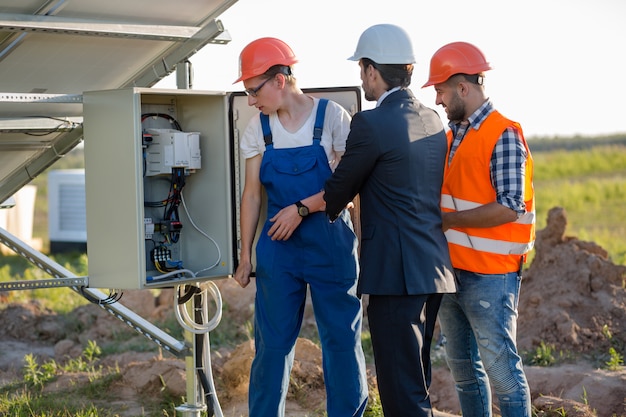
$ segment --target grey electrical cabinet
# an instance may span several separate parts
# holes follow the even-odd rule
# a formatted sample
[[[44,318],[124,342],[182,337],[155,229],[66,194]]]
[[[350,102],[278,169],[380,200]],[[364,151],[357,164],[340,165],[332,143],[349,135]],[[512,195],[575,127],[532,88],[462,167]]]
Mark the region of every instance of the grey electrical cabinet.
[[[239,203],[244,184],[244,163],[239,159],[239,139],[251,117],[258,117],[258,110],[247,105],[247,97],[242,93],[234,93],[188,90],[168,90],[145,88],[128,88],[116,90],[83,92],[85,164],[85,183],[89,285],[94,288],[127,289],[161,288],[193,282],[231,277],[236,269],[239,243]],[[360,87],[343,87],[324,89],[304,89],[308,94],[333,100],[342,105],[352,114],[360,110]]]

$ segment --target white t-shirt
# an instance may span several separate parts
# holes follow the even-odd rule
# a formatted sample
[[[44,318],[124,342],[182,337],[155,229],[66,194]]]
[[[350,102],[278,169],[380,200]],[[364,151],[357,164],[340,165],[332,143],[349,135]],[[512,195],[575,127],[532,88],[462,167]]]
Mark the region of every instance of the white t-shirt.
[[[329,100],[326,111],[321,142],[329,161],[330,166],[334,167],[338,152],[342,154],[345,150],[345,144],[350,128],[350,115],[341,105]],[[274,148],[292,148],[312,145],[313,130],[319,99],[314,97],[314,106],[306,122],[294,133],[287,131],[282,125],[276,113],[269,114],[269,122],[273,140]],[[240,143],[241,154],[245,160],[258,155],[262,155],[265,150],[265,144],[259,114],[252,117],[247,126]]]

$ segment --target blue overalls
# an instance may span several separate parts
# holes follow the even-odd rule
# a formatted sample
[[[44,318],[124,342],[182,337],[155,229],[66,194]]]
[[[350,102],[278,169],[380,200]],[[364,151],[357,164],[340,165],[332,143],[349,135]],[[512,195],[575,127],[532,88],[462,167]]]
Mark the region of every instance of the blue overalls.
[[[362,416],[367,400],[367,385],[361,339],[362,305],[355,292],[358,272],[357,242],[347,210],[332,224],[324,212],[314,212],[305,218],[287,241],[273,241],[266,235],[272,224],[269,219],[265,223],[256,247],[255,347],[256,353],[251,369],[249,395],[250,417],[283,417],[296,342],[302,323],[308,284],[323,352],[323,368],[327,397],[327,413],[329,417]],[[274,149],[267,115],[260,114],[266,146],[260,169],[260,180],[266,190],[268,198],[267,219],[271,218],[281,209],[322,190],[326,179],[331,175],[328,159],[321,142],[326,100],[319,100],[312,145],[294,148]]]

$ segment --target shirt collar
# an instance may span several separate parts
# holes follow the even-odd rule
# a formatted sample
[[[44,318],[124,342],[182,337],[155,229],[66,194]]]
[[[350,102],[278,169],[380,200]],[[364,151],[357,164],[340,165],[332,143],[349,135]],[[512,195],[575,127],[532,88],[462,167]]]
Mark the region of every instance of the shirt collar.
[[[381,95],[377,101],[376,107],[379,107],[383,100],[392,93],[397,91],[401,89],[400,85],[387,91]]]

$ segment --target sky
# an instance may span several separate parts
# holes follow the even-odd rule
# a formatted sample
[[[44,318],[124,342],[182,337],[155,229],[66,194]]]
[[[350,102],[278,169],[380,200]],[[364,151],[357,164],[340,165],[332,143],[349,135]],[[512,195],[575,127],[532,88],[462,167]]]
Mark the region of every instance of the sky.
[[[250,41],[267,36],[280,38],[292,47],[299,61],[293,68],[300,88],[348,86],[361,86],[358,63],[346,59],[354,53],[360,34],[371,25],[389,23],[401,26],[411,35],[416,61],[411,88],[416,97],[426,105],[437,110],[445,124],[448,120],[441,106],[435,105],[434,87],[421,88],[428,78],[430,58],[435,51],[449,42],[462,41],[473,43],[483,51],[493,68],[487,74],[485,83],[487,94],[501,113],[521,124],[526,136],[555,137],[578,135],[603,135],[626,132],[626,0],[485,0],[478,2],[463,0],[422,1],[418,0],[298,0],[290,2],[274,0],[239,0],[219,17],[232,39],[227,45],[207,45],[191,57],[194,90],[242,91],[242,83],[232,85],[238,74],[238,58],[241,51]],[[176,88],[174,73],[157,84],[154,88]],[[363,109],[371,108],[374,104],[363,100]]]

